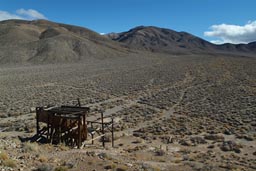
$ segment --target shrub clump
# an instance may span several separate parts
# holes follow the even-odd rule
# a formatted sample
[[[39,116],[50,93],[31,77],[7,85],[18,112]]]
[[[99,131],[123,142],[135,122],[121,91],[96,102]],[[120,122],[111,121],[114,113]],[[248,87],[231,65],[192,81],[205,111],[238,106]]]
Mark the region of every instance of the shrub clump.
[[[53,169],[54,168],[50,165],[44,164],[40,165],[35,171],[52,171]]]
[[[68,169],[68,168],[64,166],[61,166],[57,167],[53,170],[56,171],[67,171]]]
[[[4,160],[2,164],[7,167],[14,168],[16,167],[16,162],[15,161],[11,159],[6,159],[8,160]]]
[[[0,151],[0,160],[3,161],[8,159],[9,158],[7,154],[4,152]]]
[[[157,149],[155,152],[156,156],[164,156],[165,155],[165,151],[161,149]]]

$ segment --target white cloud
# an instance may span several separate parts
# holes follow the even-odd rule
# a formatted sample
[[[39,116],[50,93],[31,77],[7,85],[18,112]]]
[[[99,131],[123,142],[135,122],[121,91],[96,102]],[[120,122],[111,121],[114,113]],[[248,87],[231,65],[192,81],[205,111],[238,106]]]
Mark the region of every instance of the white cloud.
[[[23,18],[15,14],[12,14],[8,12],[4,11],[0,11],[0,21],[4,20],[13,19],[23,19]]]
[[[105,35],[107,33],[100,33],[100,35]]]
[[[247,43],[251,42],[256,41],[256,21],[249,21],[248,23],[242,26],[236,25],[223,24],[217,25],[213,25],[209,28],[213,31],[208,31],[204,32],[204,36],[213,37],[218,38],[218,40],[213,40],[212,43],[218,43],[216,44],[225,43],[236,43],[234,44],[243,43]]]
[[[211,40],[210,42],[214,44],[222,44],[225,43],[221,40]]]
[[[5,11],[1,11],[0,9],[0,21],[4,20],[13,19],[21,19],[28,20],[43,19],[47,19],[44,15],[37,11],[32,9],[24,10],[26,9],[19,9],[15,12],[17,13],[12,13]]]
[[[35,10],[31,9],[26,10],[24,9],[20,9],[16,11],[16,13],[22,16],[33,19],[47,19],[44,15]]]

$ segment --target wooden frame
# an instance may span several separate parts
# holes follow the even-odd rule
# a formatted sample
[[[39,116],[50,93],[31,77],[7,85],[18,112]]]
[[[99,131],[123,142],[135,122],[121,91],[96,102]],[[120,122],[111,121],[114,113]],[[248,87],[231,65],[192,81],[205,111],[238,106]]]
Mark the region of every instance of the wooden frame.
[[[46,126],[47,131],[46,136],[48,142],[53,143],[57,143],[64,142],[67,144],[73,145],[77,145],[79,149],[82,144],[82,140],[83,141],[87,139],[87,125],[86,116],[90,109],[88,107],[70,106],[62,106],[60,107],[55,107],[49,108],[37,107],[36,110],[36,122],[37,134],[41,134],[40,127],[40,122],[44,123],[48,126]]]

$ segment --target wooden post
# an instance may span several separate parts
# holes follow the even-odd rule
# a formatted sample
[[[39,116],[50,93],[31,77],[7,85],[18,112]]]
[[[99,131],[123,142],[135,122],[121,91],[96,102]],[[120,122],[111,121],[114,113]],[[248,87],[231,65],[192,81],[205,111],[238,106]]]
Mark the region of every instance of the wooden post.
[[[102,127],[102,133],[103,135],[102,140],[102,144],[104,148],[105,146],[105,137],[104,133],[105,135],[104,126],[103,115],[103,111],[101,111],[101,115]]]
[[[77,99],[79,108],[80,107],[81,107],[80,99],[78,97]]]
[[[112,124],[111,132],[112,134],[112,147],[114,147],[114,121],[113,117],[111,118]]]
[[[40,108],[38,106],[36,109],[36,122],[37,134],[39,134],[39,128],[40,130],[39,125],[39,112]]]
[[[50,130],[49,130],[50,129],[50,125],[49,122],[50,122],[50,116],[49,117],[50,113],[47,113],[47,141],[51,142],[51,138],[53,137],[51,135],[49,140]],[[53,127],[53,125],[51,125]],[[52,132],[53,130],[51,130]],[[52,118],[53,118],[53,117]],[[52,121],[53,122],[53,121]],[[53,129],[53,128],[52,129]]]
[[[55,143],[59,144],[60,143],[61,135],[61,121],[62,123],[61,115],[55,115],[54,117],[58,118],[56,119],[58,122],[56,126],[57,126],[56,131],[57,135],[56,139],[57,137],[57,142]]]
[[[82,115],[83,119],[83,132],[84,140],[88,139],[87,138],[87,126],[86,117],[86,113],[83,113],[83,117]]]
[[[79,116],[78,120],[79,118],[78,123],[78,148],[80,148],[81,144],[81,118],[80,116]]]
[[[91,121],[91,125],[92,133],[91,131],[92,139],[92,144],[94,144],[94,135],[93,131],[94,127],[93,129],[93,123]]]

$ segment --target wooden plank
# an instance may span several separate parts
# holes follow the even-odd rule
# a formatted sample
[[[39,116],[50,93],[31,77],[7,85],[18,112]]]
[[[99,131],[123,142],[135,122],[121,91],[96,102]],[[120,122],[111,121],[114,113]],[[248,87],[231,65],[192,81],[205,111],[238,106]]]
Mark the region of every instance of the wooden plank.
[[[78,125],[78,148],[80,148],[81,144],[81,118],[79,118]]]
[[[37,107],[36,110],[36,124],[37,134],[39,134],[39,128],[40,130],[39,123],[39,112],[40,108]]]
[[[59,108],[64,109],[77,110],[89,111],[91,109],[88,107],[74,106],[63,105]]]
[[[94,138],[83,142],[83,143],[80,148],[81,149],[86,145],[84,144],[91,142],[89,141],[93,141],[100,138],[100,137],[105,136],[105,134],[101,134],[103,135],[100,135]]]
[[[111,129],[112,127],[111,131],[112,137],[112,147],[114,147],[114,120],[115,119],[111,118],[112,124]]]
[[[104,134],[105,136],[104,126],[103,113],[104,112],[101,112],[101,116],[102,126],[102,135],[103,133],[102,144],[104,148],[105,146],[105,138]]]

